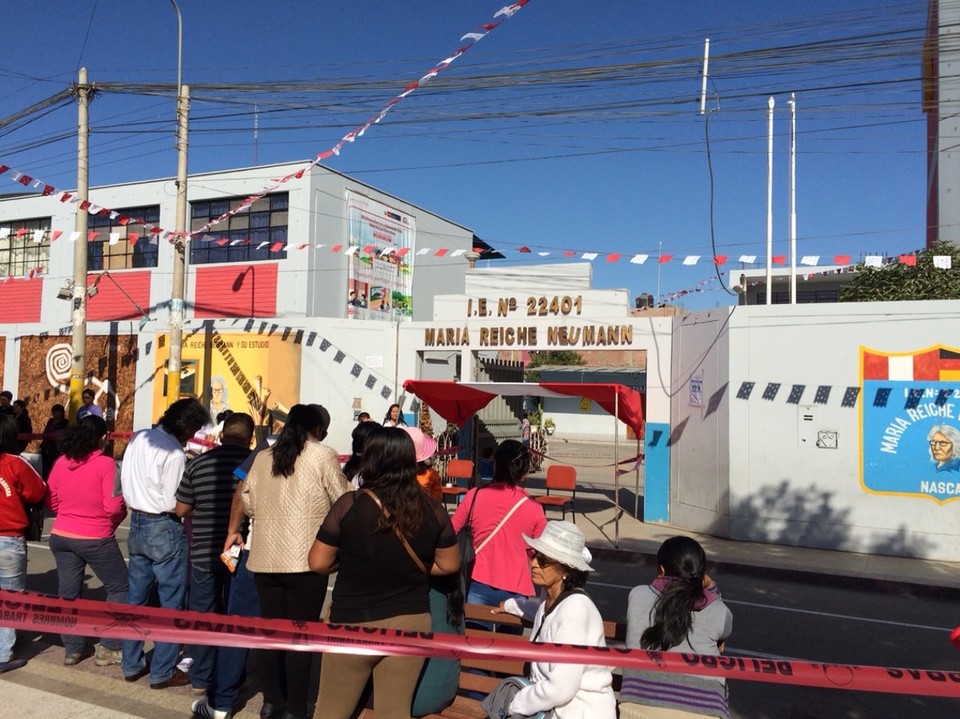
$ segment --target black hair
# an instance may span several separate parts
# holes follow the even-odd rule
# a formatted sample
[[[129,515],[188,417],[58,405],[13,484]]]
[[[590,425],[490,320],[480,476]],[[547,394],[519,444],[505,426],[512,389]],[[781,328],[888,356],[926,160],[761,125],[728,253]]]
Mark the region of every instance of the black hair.
[[[225,409],[217,414],[215,420],[216,423],[219,424],[225,421],[230,415],[234,413],[233,410]]]
[[[223,420],[222,437],[244,441],[249,444],[254,433],[255,427],[255,423],[253,419],[249,414],[234,412],[226,410],[228,414]]]
[[[704,598],[703,580],[706,569],[706,555],[699,543],[689,537],[675,536],[663,542],[657,553],[657,563],[664,570],[664,575],[672,580],[661,592],[651,611],[652,623],[641,635],[640,648],[668,651],[680,644],[686,639],[692,626],[694,609],[698,601]]]
[[[207,409],[196,398],[183,398],[172,403],[159,419],[158,424],[171,435],[177,437],[179,441],[184,442],[192,436],[200,429],[210,423],[211,418]]]
[[[368,422],[364,421],[357,424],[354,428],[351,435],[352,439],[352,452],[351,456],[343,467],[343,473],[348,479],[352,479],[359,471],[364,444],[370,434],[381,426],[373,422]]]
[[[323,420],[322,415],[315,405],[296,404],[290,409],[286,423],[272,449],[272,475],[287,477],[293,474],[295,463],[312,432],[319,428]]]
[[[12,404],[15,406],[19,406],[20,407],[22,411],[26,412],[27,410],[27,406],[25,401],[21,399],[16,399],[18,400],[14,400]]]
[[[18,454],[19,446],[17,439],[18,428],[15,420],[12,415],[0,415],[0,454]]]
[[[395,525],[404,535],[411,536],[419,529],[428,497],[422,490],[416,478],[417,474],[414,443],[409,434],[401,428],[379,427],[366,438],[360,463],[360,473],[363,479],[363,488],[374,491],[389,515],[381,518],[380,528],[392,531]]]
[[[563,565],[565,570],[563,577],[563,587],[564,591],[568,591],[584,587],[590,574],[585,571]]]
[[[391,419],[391,414],[394,407],[398,408],[397,426],[407,426],[403,417],[402,407],[398,404],[391,404],[386,413],[383,421],[385,422]]]
[[[516,487],[529,470],[530,462],[529,451],[522,443],[516,440],[509,439],[500,443],[494,454],[494,473],[493,482],[504,482],[512,487]]]
[[[65,428],[58,440],[58,447],[63,454],[72,460],[81,460],[100,447],[101,441],[106,435],[108,430],[106,422],[102,418],[95,415],[87,415],[78,424]]]
[[[7,390],[3,390],[5,391],[0,392],[0,397],[4,397],[12,401],[13,399],[13,393]]]
[[[66,413],[66,409],[63,405],[59,404],[53,404],[50,409],[51,413],[52,413],[58,410],[58,408],[61,413]]]

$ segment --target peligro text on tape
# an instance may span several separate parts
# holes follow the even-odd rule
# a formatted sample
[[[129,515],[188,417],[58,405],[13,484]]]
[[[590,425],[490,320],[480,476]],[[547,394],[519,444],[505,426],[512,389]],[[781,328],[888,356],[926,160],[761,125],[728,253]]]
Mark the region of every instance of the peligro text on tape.
[[[307,622],[222,615],[83,600],[68,600],[30,593],[0,590],[0,625],[36,631],[53,631],[113,638],[266,649],[378,655],[428,656],[432,657],[582,663],[623,668],[693,674],[763,682],[865,691],[951,697],[960,697],[960,672],[834,664],[741,657],[720,657],[608,647],[586,647],[552,644],[533,644],[523,639],[504,639]]]

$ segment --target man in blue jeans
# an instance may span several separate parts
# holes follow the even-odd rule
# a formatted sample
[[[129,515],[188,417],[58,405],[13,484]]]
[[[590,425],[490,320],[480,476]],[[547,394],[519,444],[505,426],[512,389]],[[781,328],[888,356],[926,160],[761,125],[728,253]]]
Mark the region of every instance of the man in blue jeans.
[[[221,445],[196,457],[188,463],[176,495],[176,514],[182,518],[189,516],[192,521],[192,532],[190,540],[190,589],[187,607],[190,611],[226,613],[233,576],[221,559],[222,545],[227,534],[232,500],[237,482],[234,472],[250,454],[254,427],[254,419],[246,413],[233,413],[224,420],[221,438]],[[189,671],[191,683],[197,695],[206,692],[212,682],[217,654],[217,647],[196,644],[189,650],[193,661]]]
[[[156,587],[161,608],[183,609],[187,583],[187,541],[181,521],[175,512],[176,502],[175,494],[182,478],[186,462],[183,444],[200,429],[210,423],[209,413],[197,399],[188,398],[175,401],[161,417],[156,427],[136,433],[128,445],[122,461],[121,486],[129,510],[128,561],[129,586],[127,604],[146,605]],[[151,688],[158,689],[189,684],[188,676],[176,668],[180,652],[180,644],[156,642],[149,671]],[[121,668],[125,679],[131,683],[148,673],[143,640],[123,640]]]

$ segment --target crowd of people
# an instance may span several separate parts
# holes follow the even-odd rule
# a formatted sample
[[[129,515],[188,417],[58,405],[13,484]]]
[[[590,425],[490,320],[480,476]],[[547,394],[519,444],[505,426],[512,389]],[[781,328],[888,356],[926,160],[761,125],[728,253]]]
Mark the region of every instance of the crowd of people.
[[[214,418],[196,398],[174,401],[153,427],[136,432],[128,442],[118,473],[114,459],[103,452],[109,431],[101,413],[88,410],[71,426],[62,410],[52,409],[40,450],[42,473],[20,456],[15,403],[0,394],[0,570],[0,589],[23,590],[25,581],[27,506],[41,502],[55,515],[48,541],[56,563],[59,596],[80,598],[87,568],[102,582],[109,602],[299,621],[320,621],[331,573],[337,572],[328,618],[332,623],[410,631],[464,632],[464,602],[492,607],[490,622],[501,612],[522,616],[531,624],[530,641],[605,647],[604,622],[585,588],[593,566],[582,531],[569,521],[549,521],[523,487],[531,459],[523,439],[502,441],[490,456],[490,480],[470,489],[450,516],[442,502],[440,475],[432,465],[438,443],[418,428],[407,426],[398,405],[390,406],[382,423],[359,416],[346,464],[325,441],[332,419],[327,409],[314,403],[291,406],[283,427],[253,447],[255,419],[226,409]],[[98,666],[117,665],[128,683],[147,677],[151,689],[191,685],[196,718],[230,719],[251,666],[262,693],[261,719],[298,719],[313,715],[309,687],[319,671],[318,717],[353,717],[371,679],[376,715],[396,719],[439,711],[455,698],[459,671],[457,660],[262,650],[156,642],[149,660],[142,641],[63,635],[64,665],[73,666],[91,657]],[[706,555],[694,539],[674,536],[659,548],[657,577],[629,593],[627,647],[718,655],[732,628],[732,616],[706,572]],[[524,686],[510,695],[505,711],[515,716],[613,719],[618,713],[610,666],[556,662],[531,661]],[[723,680],[660,672],[626,670],[619,700],[619,716],[629,719],[729,717]],[[15,631],[0,627],[0,674],[24,664],[13,656]],[[471,531],[475,560],[470,576],[461,576],[457,532]],[[183,449],[192,438],[214,434],[215,446],[192,457]],[[124,518],[129,522],[126,563],[115,533]]]

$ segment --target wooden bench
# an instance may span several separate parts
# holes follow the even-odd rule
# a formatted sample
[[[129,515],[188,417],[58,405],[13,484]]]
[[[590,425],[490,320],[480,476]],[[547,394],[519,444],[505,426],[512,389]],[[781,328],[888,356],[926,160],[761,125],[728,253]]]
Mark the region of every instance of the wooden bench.
[[[503,677],[524,675],[524,662],[511,660],[479,659],[463,659],[461,663],[459,690],[453,704],[438,714],[426,715],[425,719],[486,719],[486,715],[480,707],[481,698],[490,693]],[[506,627],[525,629],[521,618],[510,615],[490,615],[492,607],[468,604],[466,608],[467,636],[488,637],[492,635],[509,639],[522,639],[519,635],[504,634],[501,630]],[[608,646],[624,645],[626,624],[604,621],[604,631]],[[469,625],[473,622],[490,623],[494,618],[498,627],[494,629],[473,628]],[[367,708],[357,714],[358,719],[375,719],[375,710]],[[614,690],[619,691],[621,678],[620,674],[614,674]]]

